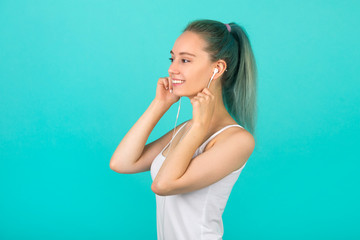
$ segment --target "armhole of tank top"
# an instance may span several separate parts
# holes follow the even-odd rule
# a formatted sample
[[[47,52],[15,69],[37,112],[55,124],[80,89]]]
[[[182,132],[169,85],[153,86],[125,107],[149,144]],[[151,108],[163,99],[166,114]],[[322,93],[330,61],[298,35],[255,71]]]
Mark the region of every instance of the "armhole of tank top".
[[[237,173],[241,171],[242,171],[242,170],[245,166],[247,162],[245,162],[243,166],[236,170],[231,173],[232,174]]]

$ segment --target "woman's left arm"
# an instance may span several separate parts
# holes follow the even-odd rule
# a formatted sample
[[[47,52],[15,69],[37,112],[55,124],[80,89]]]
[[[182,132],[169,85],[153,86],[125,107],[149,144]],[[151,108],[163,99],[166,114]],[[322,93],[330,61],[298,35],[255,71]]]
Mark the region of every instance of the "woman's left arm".
[[[177,144],[175,148],[170,151],[163,163],[154,180],[151,187],[154,192],[157,192],[158,189],[163,189],[166,185],[170,185],[169,183],[176,181],[178,179],[185,173],[196,150],[202,143],[206,135],[206,129],[200,124],[194,123],[190,128],[181,141]]]

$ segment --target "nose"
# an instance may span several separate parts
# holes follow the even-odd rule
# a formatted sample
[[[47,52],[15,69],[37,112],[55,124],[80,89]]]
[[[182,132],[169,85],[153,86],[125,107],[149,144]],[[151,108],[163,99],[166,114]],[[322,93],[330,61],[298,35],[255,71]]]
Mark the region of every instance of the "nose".
[[[175,75],[179,74],[179,70],[178,67],[177,67],[175,62],[172,62],[168,70],[169,75],[172,76],[170,75]]]

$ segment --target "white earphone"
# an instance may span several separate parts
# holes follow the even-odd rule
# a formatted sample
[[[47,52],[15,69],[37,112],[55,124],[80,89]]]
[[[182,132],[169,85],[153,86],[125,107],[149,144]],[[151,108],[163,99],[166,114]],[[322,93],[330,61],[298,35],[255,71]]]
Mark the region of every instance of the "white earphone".
[[[211,78],[207,87],[208,89],[209,87],[211,82],[215,74],[219,72],[220,71],[216,68],[214,68],[213,74]]]
[[[171,138],[168,152],[169,153],[172,141],[174,137],[175,130],[177,121],[179,115],[181,104],[181,98],[180,96],[179,106],[177,115],[175,123],[175,127],[174,127],[172,139]],[[218,68],[214,68],[213,74],[208,84],[207,88],[209,88],[211,82],[215,74],[219,72]]]

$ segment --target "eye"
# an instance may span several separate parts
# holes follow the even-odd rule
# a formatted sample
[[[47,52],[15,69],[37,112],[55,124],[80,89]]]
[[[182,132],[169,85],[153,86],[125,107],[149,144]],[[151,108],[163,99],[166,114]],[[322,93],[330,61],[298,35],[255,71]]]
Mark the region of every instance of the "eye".
[[[190,61],[186,59],[181,59],[184,61],[188,61],[183,63],[191,62]],[[172,63],[174,59],[173,58],[169,58],[169,59]]]

